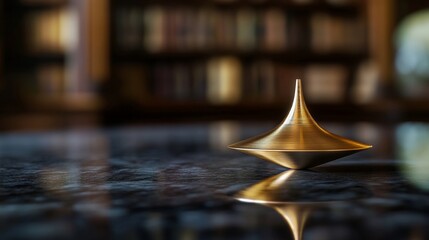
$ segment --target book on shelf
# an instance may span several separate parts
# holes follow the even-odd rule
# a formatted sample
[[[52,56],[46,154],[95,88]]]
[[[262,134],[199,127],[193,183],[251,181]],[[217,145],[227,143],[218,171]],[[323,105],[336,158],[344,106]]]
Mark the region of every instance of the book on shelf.
[[[335,51],[350,52],[358,52],[364,48],[365,41],[364,26],[362,21],[357,21],[354,19],[342,18],[337,16],[333,16],[323,13],[318,13],[313,16],[311,20],[311,35],[312,33],[311,41],[312,49],[316,52],[322,52],[322,53]]]
[[[263,19],[264,31],[262,43],[262,48],[269,50],[283,50],[288,44],[286,32],[287,27],[286,19],[284,14],[281,10],[275,9],[270,9],[262,13]]]
[[[256,11],[251,9],[242,8],[237,10],[236,15],[236,33],[237,31],[236,40],[236,47],[241,50],[250,50],[254,49],[257,45],[257,39],[256,39],[258,35],[257,28],[258,19],[257,18]],[[219,12],[218,18],[220,18],[222,13]],[[229,23],[234,25],[234,22]]]
[[[310,65],[305,69],[304,80],[304,86],[307,98],[309,102],[342,102],[345,98],[346,88],[347,72],[345,68],[340,65]]]
[[[69,9],[65,8],[57,8],[53,9],[32,12],[25,16],[25,26],[27,45],[28,51],[35,53],[63,53],[69,50],[71,42],[73,38],[71,30],[72,28],[72,17]]]
[[[241,83],[242,67],[240,61],[235,58],[231,57],[225,57],[213,59],[208,62],[208,66],[207,93],[208,101],[213,104],[233,104],[239,102],[241,97],[241,93],[240,89]]]
[[[356,103],[367,103],[372,101],[376,98],[377,94],[377,90],[380,88],[379,84],[380,74],[376,64],[374,61],[366,61],[361,63],[357,71],[356,82],[352,90],[352,96]]]
[[[243,78],[241,91],[243,92],[243,96],[247,101],[260,102],[268,102],[273,100],[276,95],[276,85],[275,70],[273,64],[268,61],[257,61],[248,66],[244,72],[246,74]]]

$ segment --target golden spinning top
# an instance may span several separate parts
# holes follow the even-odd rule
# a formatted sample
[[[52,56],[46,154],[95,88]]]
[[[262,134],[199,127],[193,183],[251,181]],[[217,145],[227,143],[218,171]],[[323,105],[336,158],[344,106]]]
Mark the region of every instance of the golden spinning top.
[[[310,114],[305,103],[302,91],[301,80],[296,80],[295,94],[292,106],[288,115],[278,127],[268,132],[258,136],[232,144],[228,147],[252,155],[253,155],[291,169],[299,169],[310,168],[372,147],[373,146],[361,143],[333,134],[322,128],[317,124]]]

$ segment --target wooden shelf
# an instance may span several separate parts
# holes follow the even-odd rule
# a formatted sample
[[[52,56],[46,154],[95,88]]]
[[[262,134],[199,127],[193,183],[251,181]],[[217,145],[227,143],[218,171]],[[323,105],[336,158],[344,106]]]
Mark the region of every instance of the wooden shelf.
[[[353,63],[360,62],[369,56],[367,54],[357,53],[338,52],[322,53],[317,53],[301,51],[281,51],[277,52],[259,51],[251,51],[247,52],[241,51],[224,51],[220,50],[218,51],[212,50],[214,51],[205,51],[200,52],[196,51],[192,52],[173,52],[151,53],[137,53],[139,52],[130,53],[114,54],[112,61],[115,63],[121,62],[130,63],[137,63],[142,62],[142,63],[154,61],[161,61],[195,60],[221,56],[233,56],[245,60],[269,59],[274,61],[288,63],[306,63],[310,62],[327,63]]]
[[[92,94],[77,94],[68,96],[67,95],[59,96],[44,96],[44,95],[30,99],[28,99],[28,102],[31,102],[31,107],[36,110],[42,111],[63,112],[96,112],[101,110],[103,105],[102,100],[98,97]]]
[[[64,64],[66,60],[66,55],[61,53],[45,53],[41,54],[37,54],[19,55],[13,55],[9,54],[4,56],[4,62],[6,66],[21,67],[31,66],[43,64],[49,64],[53,63],[60,64]]]
[[[74,119],[82,117],[95,120],[94,124],[106,126],[121,124],[136,124],[150,122],[168,122],[187,121],[191,122],[213,120],[242,120],[257,121],[261,120],[280,121],[289,110],[290,103],[273,103],[267,104],[244,103],[233,105],[213,105],[201,103],[186,103],[156,103],[143,106],[130,106],[115,108],[104,108],[101,104],[97,108],[89,109],[68,108],[60,104],[55,107],[43,107],[21,110],[0,111],[4,124],[0,126],[16,126],[13,128],[33,129],[31,124],[36,124],[38,129],[60,128]],[[309,109],[317,121],[342,122],[360,122],[364,121],[381,122],[385,124],[394,124],[405,121],[429,121],[429,106],[422,101],[379,100],[365,104],[343,103],[308,104]],[[28,123],[28,119],[32,119],[37,123]],[[412,103],[416,105],[408,105]],[[12,128],[4,128],[9,130]]]
[[[206,103],[193,103],[185,102],[183,103],[158,103],[143,105],[112,108],[104,113],[108,116],[106,119],[118,120],[125,119],[132,121],[142,121],[158,119],[167,119],[175,121],[179,119],[198,120],[202,120],[207,119],[211,120],[216,119],[243,119],[256,120],[279,119],[283,118],[288,111],[291,103],[241,103],[233,105],[214,105]],[[383,121],[391,115],[391,111],[397,111],[397,108],[385,107],[390,104],[387,101],[367,104],[340,103],[308,104],[309,109],[318,120],[343,121]],[[356,112],[359,112],[359,116],[356,116]]]
[[[176,1],[162,0],[156,1],[144,0],[112,0],[112,4],[115,6],[139,6],[143,7],[152,6],[177,7],[184,6],[198,8],[204,7],[221,8],[258,8],[256,9],[265,8],[280,8],[286,10],[303,13],[304,12],[326,12],[344,15],[356,14],[360,6],[355,2],[335,5],[322,1],[316,1],[307,4],[303,3],[297,3],[290,1],[273,0],[259,1],[246,1],[242,0],[232,1],[221,1],[181,0]]]
[[[228,119],[268,120],[281,119],[287,114],[291,103],[284,102],[268,103],[257,103],[251,102],[232,105],[214,105],[206,103],[191,102],[175,103],[161,102],[163,103],[151,103],[146,105],[111,108],[104,112],[105,118],[114,122],[128,121],[133,122],[141,122],[157,120],[175,121],[178,120],[205,120]],[[308,103],[308,107],[313,116],[319,121],[333,121],[346,122],[369,121],[389,123],[396,123],[406,121],[429,121],[429,107],[426,100],[409,100],[405,101],[401,100],[378,100],[373,102],[364,104],[350,103]]]
[[[20,11],[18,12],[25,11],[37,11],[53,9],[57,8],[66,7],[70,4],[70,0],[57,0],[55,1],[31,1],[27,2],[23,1],[11,1],[11,3],[7,3],[8,5],[8,9],[13,12]]]
[[[101,97],[93,93],[71,93],[67,94],[63,93],[64,94],[37,94],[27,95],[18,99],[14,99],[10,101],[14,101],[14,105],[6,104],[4,103],[10,100],[4,98],[2,99],[2,103],[0,106],[0,114],[13,113],[47,113],[52,114],[71,113],[69,114],[78,113],[95,113],[103,110],[104,106],[104,102]]]

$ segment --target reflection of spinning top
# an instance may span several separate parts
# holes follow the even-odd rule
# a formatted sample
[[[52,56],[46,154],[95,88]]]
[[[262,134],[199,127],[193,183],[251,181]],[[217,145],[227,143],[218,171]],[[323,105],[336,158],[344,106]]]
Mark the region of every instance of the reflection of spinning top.
[[[313,167],[372,147],[372,146],[350,140],[333,134],[322,128],[314,121],[307,108],[303,97],[301,85],[301,80],[297,78],[296,83],[295,94],[292,106],[288,115],[278,127],[268,132],[258,136],[232,144],[229,147],[261,158],[292,169],[300,169]]]
[[[235,198],[240,201],[261,204],[273,208],[285,219],[292,231],[295,240],[302,239],[303,228],[307,218],[312,211],[316,208],[326,206],[348,200],[364,198],[368,197],[372,194],[364,186],[356,182],[346,178],[342,178],[332,174],[290,170],[262,181],[236,194]]]

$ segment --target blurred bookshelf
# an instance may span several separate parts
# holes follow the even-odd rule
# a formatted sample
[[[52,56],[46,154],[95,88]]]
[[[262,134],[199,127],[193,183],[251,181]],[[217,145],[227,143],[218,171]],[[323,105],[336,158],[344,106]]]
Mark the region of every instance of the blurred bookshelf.
[[[83,82],[87,80],[76,77],[80,70],[75,64],[79,59],[79,46],[76,40],[76,19],[78,11],[74,0],[23,0],[11,1],[1,0],[1,56],[0,113],[1,117],[0,124],[0,129],[36,129],[65,127],[71,118],[75,122],[94,122],[97,117],[93,114],[99,112],[102,101],[97,92],[82,88]]]
[[[368,5],[373,2],[362,0],[212,0],[208,1],[186,0],[174,1],[122,0],[81,1],[77,0],[1,0],[1,82],[0,86],[1,98],[0,113],[4,116],[21,116],[34,115],[58,117],[60,126],[68,116],[89,116],[89,122],[113,123],[185,119],[194,120],[217,119],[268,119],[281,118],[291,103],[295,78],[302,78],[307,100],[312,112],[321,120],[354,121],[360,120],[377,121],[405,119],[429,119],[424,102],[379,97],[380,82],[390,76],[375,77],[374,49],[370,42],[370,35],[377,31],[369,25],[380,21],[371,19]],[[387,51],[382,44],[375,51]],[[19,122],[14,117],[8,122]]]
[[[348,0],[332,1],[326,0],[298,1],[289,0],[243,1],[201,1],[185,0],[179,1],[111,0],[111,38],[111,67],[112,77],[109,83],[115,95],[106,98],[113,100],[109,105],[115,115],[123,115],[130,111],[136,117],[163,116],[178,116],[200,119],[223,116],[248,118],[249,114],[271,116],[284,112],[291,100],[295,78],[303,78],[309,103],[315,108],[334,110],[352,104],[351,93],[359,67],[369,56],[365,1]]]
[[[21,0],[17,1],[2,1],[2,25],[3,39],[2,46],[3,50],[2,57],[3,61],[2,74],[2,110],[6,109],[6,112],[50,111],[57,112],[81,110],[96,110],[97,101],[96,93],[92,95],[89,91],[81,92],[79,88],[79,81],[73,78],[73,57],[72,52],[76,49],[73,28],[75,11],[71,0]],[[14,20],[12,25],[10,19]]]

